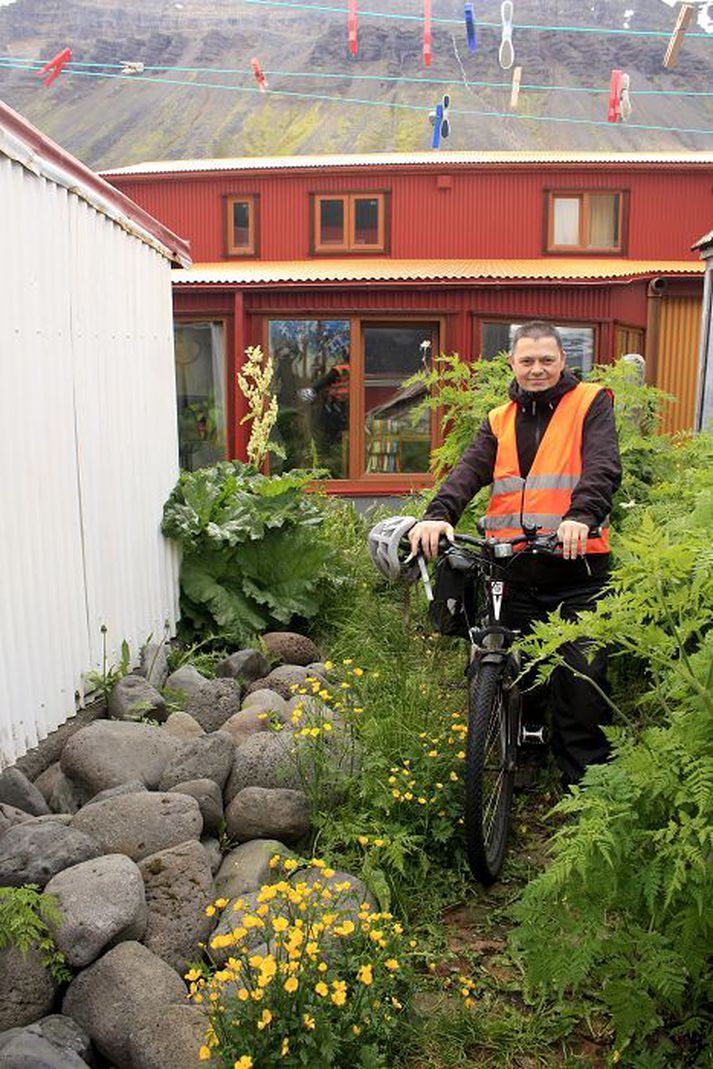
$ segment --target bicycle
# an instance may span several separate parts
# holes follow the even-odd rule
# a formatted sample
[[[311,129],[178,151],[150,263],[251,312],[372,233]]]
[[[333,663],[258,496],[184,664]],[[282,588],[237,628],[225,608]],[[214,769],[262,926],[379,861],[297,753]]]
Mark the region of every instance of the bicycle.
[[[470,649],[468,668],[468,722],[464,782],[464,819],[467,859],[474,876],[487,886],[498,880],[505,857],[510,817],[519,754],[524,746],[538,747],[548,743],[545,725],[530,725],[523,722],[521,697],[518,682],[522,669],[519,651],[513,646],[518,634],[500,623],[508,565],[524,553],[556,553],[559,544],[556,533],[541,535],[538,528],[524,528],[525,534],[509,540],[456,535],[455,544],[441,539],[437,568],[450,570],[462,578],[459,587],[474,597],[463,596],[460,611],[464,614]],[[391,579],[421,577],[429,602],[434,600],[424,556],[411,557],[406,533],[416,521],[413,517],[396,517],[375,526],[369,536],[371,556],[376,566]]]

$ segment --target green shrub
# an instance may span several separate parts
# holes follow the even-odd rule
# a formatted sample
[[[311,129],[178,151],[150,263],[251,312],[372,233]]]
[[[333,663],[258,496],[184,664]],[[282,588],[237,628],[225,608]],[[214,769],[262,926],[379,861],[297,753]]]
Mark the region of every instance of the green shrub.
[[[57,982],[70,979],[71,975],[64,964],[64,955],[56,948],[51,929],[57,925],[60,919],[56,901],[53,897],[40,892],[35,885],[28,885],[19,888],[9,887],[0,887],[0,949],[14,947],[24,954],[33,949],[37,950],[43,963]],[[12,979],[6,977],[4,982],[9,983]]]
[[[332,549],[319,530],[324,517],[318,496],[303,492],[316,473],[297,471],[278,476],[264,476],[241,462],[220,462],[213,467],[182,473],[164,508],[162,531],[182,546],[181,581],[181,607],[185,631],[192,629],[195,635],[218,635],[232,642],[245,642],[272,626],[287,624],[296,617],[311,619],[321,610],[320,584],[324,581]]]

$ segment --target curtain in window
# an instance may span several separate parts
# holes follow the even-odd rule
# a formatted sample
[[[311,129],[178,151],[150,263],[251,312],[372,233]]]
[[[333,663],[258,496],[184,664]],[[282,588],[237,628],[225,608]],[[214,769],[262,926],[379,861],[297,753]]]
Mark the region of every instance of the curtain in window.
[[[618,196],[610,194],[592,195],[589,202],[589,247],[594,248],[614,248],[618,243],[617,225],[618,221]]]

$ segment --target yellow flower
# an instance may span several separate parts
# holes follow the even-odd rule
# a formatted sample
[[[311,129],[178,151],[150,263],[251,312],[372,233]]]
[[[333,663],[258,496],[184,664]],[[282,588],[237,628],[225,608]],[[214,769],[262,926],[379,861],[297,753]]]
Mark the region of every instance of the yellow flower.
[[[339,1007],[343,1006],[346,1001],[346,992],[339,990],[341,991],[335,991],[331,996],[331,1000],[333,1004]]]
[[[456,757],[461,760],[464,760],[466,755],[465,753],[466,752],[461,750],[457,752]]]
[[[289,1039],[285,1036],[282,1041],[281,1050],[281,1056],[283,1057],[287,1055],[289,1051]]]
[[[394,958],[390,958],[385,961],[385,967],[390,971],[397,971],[399,968],[399,964],[398,960]]]
[[[281,932],[286,930],[289,926],[289,921],[284,917],[278,917],[272,920],[272,925],[275,932]]]
[[[324,664],[324,669],[328,671],[334,668],[334,663],[331,661],[325,661]]]
[[[249,992],[246,988],[242,988],[237,991],[237,996],[240,1001],[247,1001],[249,998]]]
[[[449,775],[450,780],[454,782],[458,781],[458,774],[453,771],[451,771]]]
[[[362,707],[354,707],[353,712],[356,714],[360,714],[364,711]]]
[[[323,961],[322,961],[317,966],[318,970],[322,973],[327,971],[328,967],[327,963]]]
[[[316,1026],[314,1017],[310,1016],[309,1014],[305,1013],[303,1016],[303,1022],[306,1028],[310,1030],[314,1030]]]
[[[330,692],[324,688],[319,691],[319,697],[323,699],[324,700],[328,700],[330,697]]]
[[[428,753],[428,757],[431,758],[435,758],[439,756],[438,751],[434,749],[435,750],[430,750]]]
[[[350,658],[345,658],[342,663],[347,666],[352,664],[354,659]]]
[[[266,712],[262,712],[264,713],[260,713],[257,715],[257,719],[264,720],[268,719],[269,714]]]
[[[198,1054],[199,1060],[204,1061],[210,1060],[211,1056],[211,1052],[208,1046],[202,1045],[199,1050]]]
[[[353,671],[353,674],[358,677],[362,676],[364,674],[364,670],[360,667],[356,667]]]
[[[272,869],[276,868],[279,864],[281,857],[279,854],[274,854],[271,858],[269,862],[269,867]]]
[[[366,986],[370,986],[373,981],[372,964],[368,964],[360,967],[356,978]]]
[[[392,996],[391,998],[391,1002],[392,1006],[398,1010],[402,1009],[403,1008],[401,1003],[400,1002],[396,997]]]
[[[385,844],[385,840],[377,838],[373,840],[373,845],[378,848],[381,847]]]
[[[360,835],[356,838],[360,845],[364,846],[368,845],[369,841],[368,837],[364,835]]]
[[[422,805],[426,804],[426,798],[422,796],[421,795],[418,799],[418,804]]]
[[[335,874],[335,870],[330,868],[325,867],[323,870],[324,877],[328,879],[332,878]]]
[[[296,870],[298,867],[298,862],[294,859],[289,858],[284,861],[283,866],[284,870],[290,872]]]
[[[322,730],[325,732],[331,732],[333,729],[333,725],[329,722],[324,722]]]
[[[261,1018],[258,1020],[257,1025],[258,1030],[262,1030],[268,1026],[271,1022],[273,1018],[270,1010],[266,1008],[262,1011]]]
[[[324,997],[328,996],[329,991],[328,987],[323,981],[319,981],[315,986],[315,991],[319,996]]]
[[[214,915],[216,911],[215,907],[212,905],[210,905],[205,908],[205,914],[210,917],[214,916]]]
[[[294,977],[290,977],[285,981],[284,988],[288,993],[294,993],[298,989],[299,985],[299,981]]]
[[[350,689],[351,685],[347,682],[343,680],[340,684],[340,688],[343,689]]]
[[[359,1026],[355,1024],[353,1025],[352,1026],[352,1031],[355,1036],[356,1036],[360,1035],[362,1030],[360,1026]]]
[[[189,972],[185,974],[185,979],[189,981],[194,981],[200,978],[202,974],[200,970],[193,967]]]
[[[242,1055],[234,1064],[233,1069],[253,1069],[254,1064],[252,1058],[247,1055]]]

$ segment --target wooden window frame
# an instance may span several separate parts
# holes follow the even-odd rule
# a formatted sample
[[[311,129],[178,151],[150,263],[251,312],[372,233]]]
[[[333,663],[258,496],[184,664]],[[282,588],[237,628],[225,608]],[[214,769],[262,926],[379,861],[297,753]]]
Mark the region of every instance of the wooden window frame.
[[[225,194],[223,198],[224,204],[223,214],[224,222],[224,246],[226,258],[254,258],[259,256],[259,194]],[[248,245],[244,247],[234,245],[232,240],[233,234],[233,207],[235,203],[247,203],[249,207],[249,238]]]
[[[474,353],[473,360],[488,359],[482,356],[483,328],[486,324],[510,324],[520,321],[524,323],[531,321],[533,317],[525,317],[521,312],[509,315],[492,314],[474,317],[473,332]],[[599,320],[568,319],[564,317],[551,317],[543,317],[557,327],[591,329],[593,330],[593,366],[603,361],[600,352],[600,340],[604,337],[603,322]]]
[[[310,242],[310,254],[315,255],[370,255],[387,253],[390,235],[387,217],[389,206],[389,195],[387,191],[357,191],[341,193],[311,193],[312,204],[310,214],[311,225]],[[361,199],[377,199],[379,206],[378,233],[377,243],[368,245],[355,242],[355,201]],[[345,240],[341,244],[321,242],[320,213],[321,202],[327,200],[342,200],[344,207],[344,222]]]
[[[543,254],[583,256],[628,255],[628,220],[629,198],[628,190],[617,188],[603,188],[601,189],[548,189],[544,191],[545,201],[543,236]],[[592,195],[619,195],[619,217],[618,222],[619,244],[615,246],[587,247],[586,241],[589,225],[589,206]],[[579,245],[554,245],[554,202],[556,198],[575,199],[580,201],[579,234]]]

